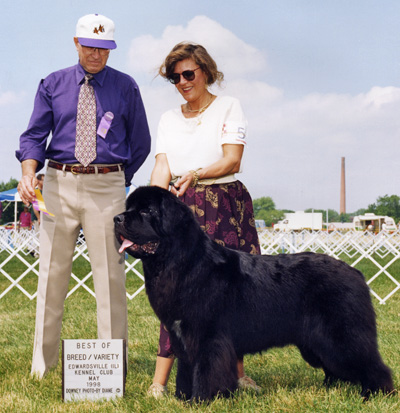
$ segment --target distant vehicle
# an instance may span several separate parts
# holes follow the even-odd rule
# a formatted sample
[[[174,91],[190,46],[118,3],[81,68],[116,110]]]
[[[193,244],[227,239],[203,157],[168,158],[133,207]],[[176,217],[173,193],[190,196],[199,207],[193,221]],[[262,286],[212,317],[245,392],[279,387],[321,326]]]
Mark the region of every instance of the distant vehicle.
[[[315,231],[322,230],[323,217],[321,212],[308,213],[301,211],[297,211],[294,213],[285,213],[285,218],[274,225],[274,230],[279,231],[287,231],[285,232],[294,231],[300,231],[305,229]]]
[[[355,230],[366,231],[379,232],[383,230],[386,231],[396,231],[397,229],[394,219],[388,216],[379,216],[372,213],[366,213],[365,215],[355,216],[353,220],[353,225]]]
[[[330,233],[330,231],[345,231],[354,230],[354,227],[352,222],[331,222],[327,224],[326,223],[323,225],[327,226],[327,229]]]

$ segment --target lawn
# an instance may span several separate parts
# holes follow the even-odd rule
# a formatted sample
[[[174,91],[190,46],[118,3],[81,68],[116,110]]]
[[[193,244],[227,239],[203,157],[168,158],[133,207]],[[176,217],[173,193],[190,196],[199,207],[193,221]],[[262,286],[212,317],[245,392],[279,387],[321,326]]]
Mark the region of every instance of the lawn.
[[[66,403],[62,402],[61,379],[61,363],[41,381],[30,377],[30,367],[35,318],[35,300],[31,301],[14,287],[0,302],[0,412],[172,412],[190,411],[211,412],[386,412],[400,411],[399,396],[387,397],[379,395],[364,403],[359,395],[360,386],[341,383],[327,389],[323,384],[324,372],[312,368],[302,359],[298,350],[291,346],[245,357],[246,372],[263,388],[261,394],[238,390],[230,399],[216,399],[208,404],[190,405],[177,400],[173,397],[175,373],[174,368],[169,384],[170,396],[162,400],[154,400],[145,394],[152,381],[158,340],[159,323],[148,303],[146,294],[142,292],[128,304],[129,318],[129,368],[124,399],[105,402],[82,402]],[[380,349],[384,360],[393,370],[395,386],[399,387],[400,367],[400,322],[400,291],[382,305],[373,299],[377,314]],[[66,300],[62,336],[66,339],[96,339],[96,308],[95,299],[81,288]],[[25,288],[31,292],[35,290],[37,280],[33,276],[27,278]],[[0,292],[10,283],[0,274]],[[137,283],[133,276],[128,279],[128,286],[131,290],[136,288]],[[84,262],[76,262],[77,273]]]

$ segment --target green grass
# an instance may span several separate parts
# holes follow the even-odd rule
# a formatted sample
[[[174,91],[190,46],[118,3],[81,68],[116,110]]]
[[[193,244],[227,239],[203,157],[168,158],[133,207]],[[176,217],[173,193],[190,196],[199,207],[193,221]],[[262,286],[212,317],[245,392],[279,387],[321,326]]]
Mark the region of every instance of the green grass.
[[[35,320],[35,300],[30,301],[15,287],[0,302],[0,412],[191,412],[341,412],[390,412],[400,411],[399,396],[387,397],[379,395],[364,404],[359,396],[360,386],[340,383],[328,389],[322,384],[324,376],[322,371],[312,368],[302,359],[298,350],[291,346],[245,357],[246,372],[262,387],[261,395],[238,390],[230,399],[217,399],[207,404],[189,405],[175,399],[172,395],[162,400],[154,400],[145,394],[152,381],[158,340],[159,323],[148,303],[147,297],[144,292],[128,303],[129,319],[129,369],[127,379],[125,397],[114,401],[66,403],[62,402],[61,379],[61,363],[41,381],[30,377],[30,368]],[[384,360],[392,368],[395,386],[399,387],[400,367],[400,291],[383,306],[373,299],[377,314],[380,350]],[[62,335],[64,339],[82,338],[96,338],[96,300],[82,288],[66,300]],[[24,288],[31,292],[36,288],[37,277],[33,274],[25,282]],[[132,274],[128,279],[128,288],[131,294],[140,284]],[[79,269],[88,270],[87,264],[83,260],[76,263],[74,270],[79,276]],[[174,390],[175,372],[174,368],[168,385],[171,395]],[[0,273],[0,292],[10,283]],[[365,272],[373,271],[366,262],[361,269]],[[20,269],[11,265],[8,270],[17,273]],[[0,254],[0,261],[5,257]],[[379,278],[376,282],[379,289]],[[30,255],[27,260],[32,261]]]

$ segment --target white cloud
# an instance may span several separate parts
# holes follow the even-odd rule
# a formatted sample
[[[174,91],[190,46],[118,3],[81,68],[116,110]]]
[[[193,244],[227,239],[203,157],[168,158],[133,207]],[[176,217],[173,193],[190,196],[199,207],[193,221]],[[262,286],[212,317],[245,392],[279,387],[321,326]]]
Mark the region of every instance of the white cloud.
[[[0,92],[0,106],[5,106],[12,105],[18,103],[22,100],[23,96],[23,94],[19,94],[15,92],[11,91],[8,91],[4,92]]]
[[[129,55],[129,66],[135,73],[156,74],[158,68],[173,46],[182,41],[190,41],[203,45],[213,57],[218,56],[217,64],[227,77],[231,78],[265,70],[266,66],[266,59],[263,53],[240,39],[230,31],[215,21],[205,16],[197,16],[188,22],[187,26],[167,26],[162,34],[161,38],[156,38],[151,35],[143,35],[132,40]]]

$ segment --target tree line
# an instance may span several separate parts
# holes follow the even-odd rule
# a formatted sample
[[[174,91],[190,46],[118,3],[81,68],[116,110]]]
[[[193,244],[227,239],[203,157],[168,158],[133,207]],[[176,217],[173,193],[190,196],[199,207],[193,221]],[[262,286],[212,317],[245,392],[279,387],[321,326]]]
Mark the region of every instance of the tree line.
[[[377,198],[376,202],[364,209],[360,209],[352,213],[341,214],[332,209],[325,210],[308,208],[304,212],[322,212],[324,222],[352,222],[353,216],[362,215],[369,212],[378,215],[390,216],[394,219],[396,223],[400,221],[400,197],[396,195],[386,195]],[[253,200],[255,218],[264,220],[267,226],[271,226],[284,218],[284,214],[293,212],[295,211],[283,209],[284,210],[277,209],[272,197],[267,196],[259,198]],[[8,206],[9,202],[3,200],[3,212],[0,220],[0,224],[14,221],[14,207]],[[18,180],[12,178],[6,183],[0,182],[0,192],[16,188],[18,184]],[[18,202],[18,214],[23,211],[23,204]]]
[[[375,203],[370,204],[367,208],[363,208],[351,213],[341,214],[332,209],[325,210],[309,208],[304,211],[307,212],[319,212],[323,214],[323,222],[352,222],[354,216],[363,215],[366,213],[373,213],[376,215],[380,215],[392,217],[397,224],[400,220],[400,196],[394,195],[383,195],[385,196],[378,197]],[[262,197],[253,200],[254,212],[256,219],[264,220],[267,226],[270,227],[275,224],[280,220],[284,219],[285,213],[293,213],[293,210],[281,210],[277,209],[274,202],[271,197]]]

